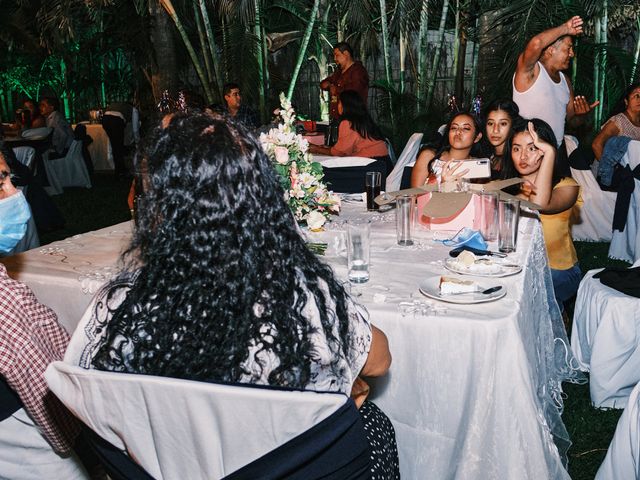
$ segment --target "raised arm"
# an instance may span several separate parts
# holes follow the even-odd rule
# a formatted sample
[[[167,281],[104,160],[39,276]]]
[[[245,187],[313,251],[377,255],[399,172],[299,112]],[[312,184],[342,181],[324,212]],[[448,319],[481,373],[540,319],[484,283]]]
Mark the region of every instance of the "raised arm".
[[[515,78],[515,85],[517,90],[522,91],[526,90],[533,82],[537,73],[536,67],[544,49],[553,43],[560,37],[566,35],[577,35],[582,33],[582,28],[583,20],[578,16],[574,16],[566,22],[558,26],[544,31],[533,37],[527,44],[524,51],[519,55],[517,63]]]

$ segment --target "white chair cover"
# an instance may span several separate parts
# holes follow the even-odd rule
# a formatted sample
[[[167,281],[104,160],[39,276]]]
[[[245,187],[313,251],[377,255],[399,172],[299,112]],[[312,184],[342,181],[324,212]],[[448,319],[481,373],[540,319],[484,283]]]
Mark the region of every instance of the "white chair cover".
[[[82,156],[82,143],[74,139],[65,157],[51,160],[44,161],[45,169],[49,180],[50,186],[47,190],[50,195],[54,195],[62,193],[62,188],[67,187],[78,187],[91,188],[91,181]]]
[[[34,148],[29,146],[21,146],[13,148],[13,151],[18,161],[29,168],[31,171],[33,168],[33,164],[35,157],[36,152]]]
[[[423,135],[422,133],[414,133],[409,139],[398,159],[392,172],[387,176],[386,185],[386,191],[396,191],[400,189],[401,182],[404,170],[404,168],[415,163],[417,151],[418,152]]]
[[[37,139],[46,138],[52,131],[52,129],[48,127],[38,127],[40,128],[35,128],[24,130],[21,135],[24,139]]]
[[[609,252],[609,257],[624,260],[630,262],[634,262],[640,259],[640,180],[635,179],[635,188],[630,200],[629,211],[625,228],[623,232],[617,231],[613,231]],[[629,165],[632,170],[640,164],[640,141],[630,141],[627,152],[620,161],[621,166]]]
[[[594,176],[592,170],[580,170],[571,168],[571,175],[581,187],[581,194],[584,204],[577,210],[579,216],[572,225],[572,239],[580,241],[611,242],[612,232],[612,222],[617,192],[602,191]],[[568,156],[577,148],[578,143],[574,136],[564,135]]]
[[[157,479],[217,479],[229,474],[294,438],[329,416],[343,405],[348,398],[342,394],[323,394],[312,392],[286,391],[225,385],[151,376],[116,373],[85,369],[62,362],[55,362],[48,367],[45,376],[50,388],[72,412],[98,434],[118,448],[124,450],[152,476]]]
[[[583,371],[590,371],[590,387],[591,399],[595,407],[625,408],[631,390],[640,380],[640,337],[636,334],[640,327],[640,299],[626,295],[601,283],[599,279],[594,279],[593,275],[601,270],[590,270],[581,281],[576,298],[571,341],[573,352]]]
[[[640,384],[636,384],[631,393],[628,404],[619,420],[615,433],[605,458],[596,475],[595,480],[617,480],[640,479]]]
[[[354,167],[359,166],[365,166],[374,162],[375,162],[375,159],[364,157],[351,156],[345,157],[321,155],[313,155],[313,160],[319,163],[326,168]]]

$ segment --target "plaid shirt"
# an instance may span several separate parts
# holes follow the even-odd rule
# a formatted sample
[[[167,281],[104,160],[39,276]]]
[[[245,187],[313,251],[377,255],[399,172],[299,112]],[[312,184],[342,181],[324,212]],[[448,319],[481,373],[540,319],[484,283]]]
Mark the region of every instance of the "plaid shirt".
[[[39,303],[29,287],[8,277],[5,266],[0,263],[0,373],[5,379],[10,388],[18,394],[26,410],[55,451],[61,454],[69,453],[74,440],[79,431],[79,423],[66,409],[48,388],[44,375],[47,366],[53,361],[62,360],[69,341],[69,334],[58,324],[56,315],[51,309]]]

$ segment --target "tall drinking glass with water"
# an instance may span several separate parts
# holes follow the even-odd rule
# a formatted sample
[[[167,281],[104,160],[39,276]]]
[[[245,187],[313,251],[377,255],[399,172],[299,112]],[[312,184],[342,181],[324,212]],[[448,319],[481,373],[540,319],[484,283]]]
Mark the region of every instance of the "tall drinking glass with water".
[[[501,199],[499,202],[498,214],[499,220],[498,243],[500,252],[507,253],[514,252],[516,249],[518,228],[520,209],[520,201],[516,199]]]
[[[347,255],[348,277],[349,281],[353,283],[366,283],[369,279],[370,243],[370,224],[367,222],[350,222],[347,226]]]
[[[396,198],[396,222],[397,244],[405,246],[410,246],[414,244],[412,237],[415,223],[415,206],[414,197],[410,195],[403,195]]]
[[[494,192],[482,192],[479,197],[480,203],[480,222],[479,229],[484,239],[488,242],[492,242],[498,239],[498,194]]]

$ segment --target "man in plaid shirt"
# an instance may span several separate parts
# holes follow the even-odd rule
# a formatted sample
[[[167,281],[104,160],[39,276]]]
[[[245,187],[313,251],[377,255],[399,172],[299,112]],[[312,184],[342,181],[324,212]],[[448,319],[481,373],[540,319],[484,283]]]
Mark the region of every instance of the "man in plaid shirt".
[[[2,418],[0,422],[0,478],[42,478],[79,479],[89,477],[71,447],[79,431],[79,425],[77,421],[48,389],[43,373],[51,361],[62,360],[69,341],[69,335],[58,323],[54,311],[38,302],[29,287],[8,277],[5,266],[0,263],[0,401]],[[14,413],[6,410],[12,405],[19,408]]]

